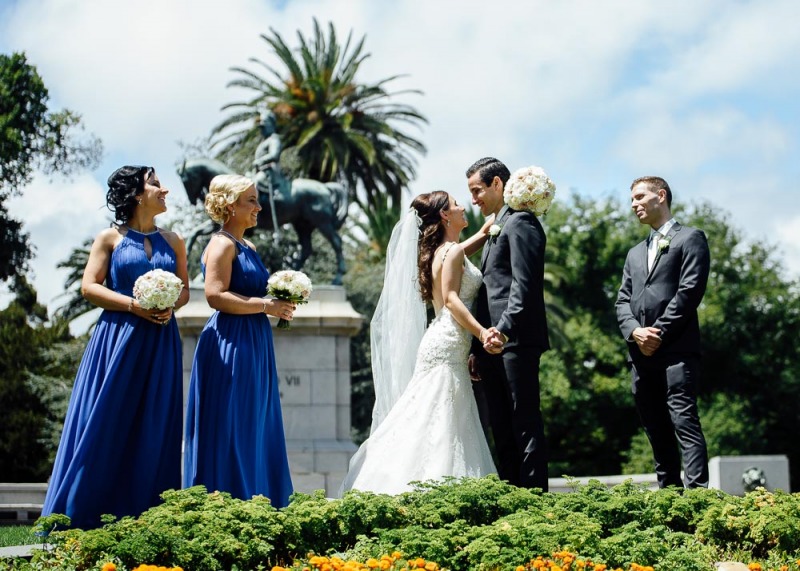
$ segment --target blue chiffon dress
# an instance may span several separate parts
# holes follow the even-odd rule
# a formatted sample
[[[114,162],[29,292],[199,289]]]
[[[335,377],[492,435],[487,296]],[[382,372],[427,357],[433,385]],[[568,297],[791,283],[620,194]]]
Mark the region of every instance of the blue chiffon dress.
[[[180,488],[182,381],[182,347],[176,319],[165,325],[153,323],[125,311],[104,310],[99,317],[78,369],[42,514],[60,513],[69,516],[73,527],[87,529],[101,526],[100,515],[136,516],[160,502],[159,496],[164,490]],[[130,229],[112,252],[106,286],[131,297],[134,283],[139,276],[154,268],[176,272],[176,259],[173,249],[160,233],[143,234]],[[152,253],[149,259],[144,246],[146,238],[150,241]]]
[[[216,311],[209,319],[198,340],[194,358],[187,406],[184,457],[184,487],[203,484],[208,491],[224,491],[239,499],[248,499],[259,494],[269,498],[275,507],[285,507],[293,490],[287,456],[279,394],[278,380],[270,322],[264,313],[237,315]],[[229,290],[244,296],[265,296],[269,274],[256,251],[236,242],[237,255],[233,262]]]

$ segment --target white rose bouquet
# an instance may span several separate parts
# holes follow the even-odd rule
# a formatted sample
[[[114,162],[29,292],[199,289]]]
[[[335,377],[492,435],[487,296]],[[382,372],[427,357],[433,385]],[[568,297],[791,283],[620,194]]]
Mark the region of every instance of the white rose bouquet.
[[[160,269],[154,269],[138,277],[133,286],[133,295],[143,309],[164,309],[174,306],[177,301],[184,286],[183,281],[171,272]]]
[[[555,194],[556,188],[553,182],[541,167],[531,166],[519,169],[512,174],[504,188],[504,197],[505,203],[515,210],[526,210],[538,216],[546,214],[549,209]]]
[[[268,281],[267,294],[277,299],[287,301],[291,301],[297,304],[306,304],[312,291],[312,283],[309,277],[301,271],[287,270],[282,270],[271,275]],[[290,329],[290,321],[281,318],[278,322],[277,327],[281,329]]]

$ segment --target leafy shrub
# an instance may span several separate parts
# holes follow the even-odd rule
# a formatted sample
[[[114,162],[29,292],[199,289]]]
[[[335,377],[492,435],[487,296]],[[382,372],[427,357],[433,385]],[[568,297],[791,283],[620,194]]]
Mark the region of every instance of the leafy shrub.
[[[542,493],[514,487],[493,476],[480,479],[453,479],[438,483],[418,483],[413,491],[395,497],[354,491],[341,499],[327,500],[321,492],[293,495],[289,506],[278,511],[263,496],[244,501],[199,487],[163,493],[164,503],[135,518],[124,518],[91,531],[72,530],[51,532],[52,551],[37,553],[31,563],[16,561],[12,568],[27,571],[100,569],[111,563],[120,571],[142,564],[182,568],[190,571],[271,569],[274,565],[290,569],[310,567],[311,558],[330,566],[324,569],[354,569],[369,563],[401,570],[399,560],[380,559],[387,554],[404,553],[453,571],[547,568],[536,565],[557,565],[567,570],[566,561],[580,561],[586,570],[652,568],[656,571],[690,571],[710,569],[715,561],[736,559],[769,569],[796,569],[800,554],[800,496],[759,490],[738,498],[713,490],[647,490],[628,481],[609,490],[596,481],[577,488],[573,494]],[[43,517],[43,526],[56,520]],[[0,570],[11,567],[0,562]]]

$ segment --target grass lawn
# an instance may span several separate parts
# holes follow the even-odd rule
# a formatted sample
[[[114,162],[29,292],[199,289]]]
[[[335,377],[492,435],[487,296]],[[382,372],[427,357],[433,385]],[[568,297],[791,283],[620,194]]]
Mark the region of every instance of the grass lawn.
[[[20,545],[28,545],[41,543],[41,539],[31,534],[32,526],[11,525],[0,526],[0,547]]]

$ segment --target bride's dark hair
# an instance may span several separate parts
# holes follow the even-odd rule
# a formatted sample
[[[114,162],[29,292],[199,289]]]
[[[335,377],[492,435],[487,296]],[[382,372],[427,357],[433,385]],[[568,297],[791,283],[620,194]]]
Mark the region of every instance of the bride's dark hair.
[[[416,211],[421,220],[418,250],[418,270],[419,290],[424,301],[431,301],[433,297],[433,284],[432,265],[435,251],[443,241],[444,235],[444,227],[440,212],[449,210],[450,204],[450,195],[444,191],[434,191],[429,193],[419,195],[413,200],[411,205]]]
[[[108,179],[108,189],[106,197],[107,207],[114,212],[115,220],[121,224],[125,224],[132,218],[137,202],[136,197],[144,191],[145,182],[154,172],[153,167],[145,166],[123,166],[113,172]]]

